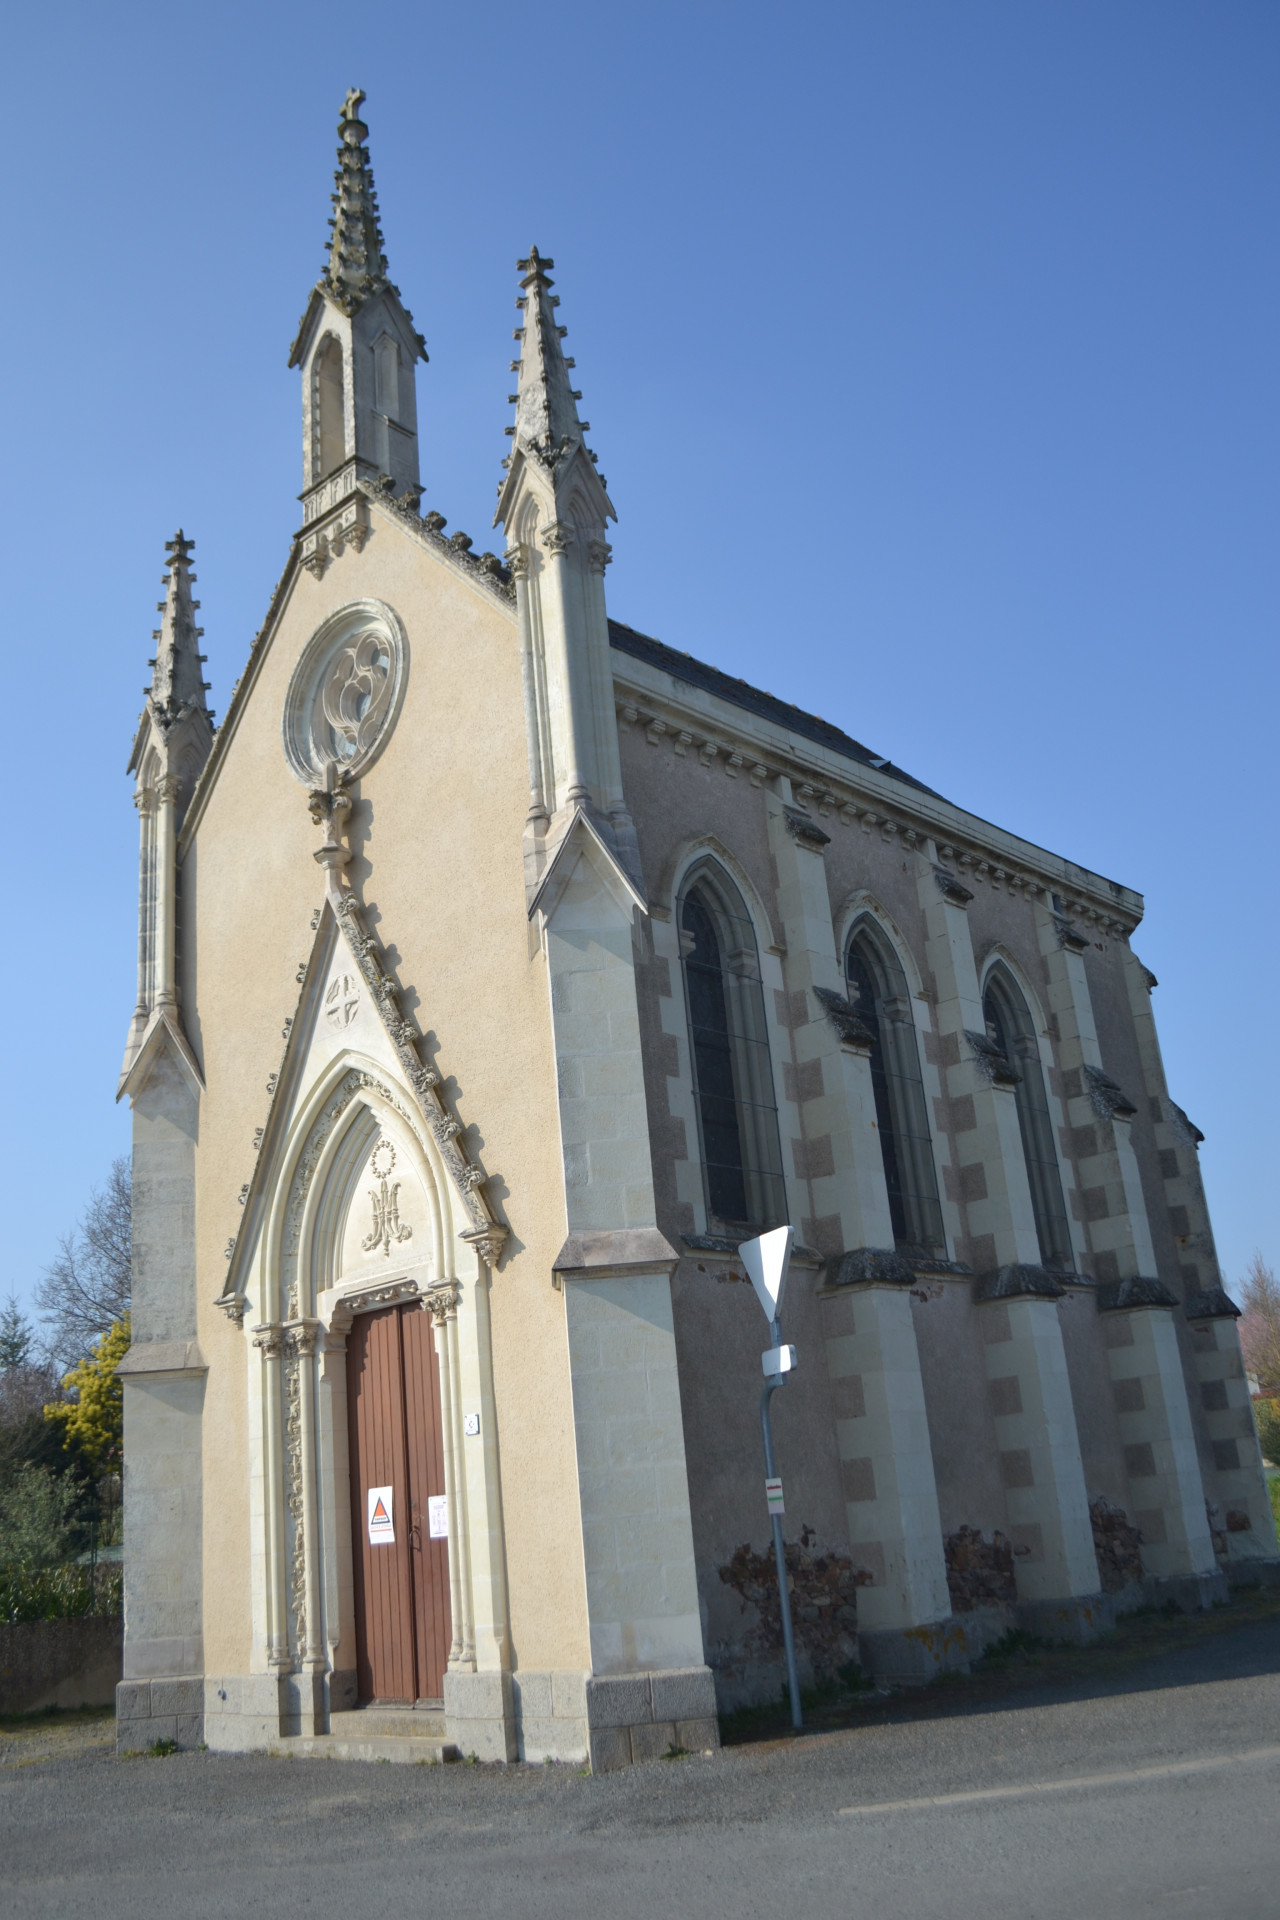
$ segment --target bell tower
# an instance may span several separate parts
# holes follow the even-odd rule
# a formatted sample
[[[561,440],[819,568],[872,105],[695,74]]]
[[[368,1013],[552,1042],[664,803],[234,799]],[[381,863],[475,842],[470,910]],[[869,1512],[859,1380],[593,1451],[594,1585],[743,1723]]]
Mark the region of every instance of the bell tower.
[[[350,468],[350,480],[382,481],[396,496],[419,490],[415,376],[417,359],[427,360],[425,345],[388,274],[365,126],[358,113],[365,93],[351,89],[342,110],[328,262],[314,289],[289,356],[289,365],[302,370],[303,496],[308,522],[313,517],[314,493]]]

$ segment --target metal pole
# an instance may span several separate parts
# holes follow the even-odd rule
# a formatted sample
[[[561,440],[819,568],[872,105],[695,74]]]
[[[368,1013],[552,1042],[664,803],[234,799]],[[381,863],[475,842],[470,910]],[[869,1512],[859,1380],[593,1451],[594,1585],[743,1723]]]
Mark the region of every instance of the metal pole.
[[[803,1724],[781,1516],[773,1513],[771,1523],[779,1586],[781,1615],[793,1728],[798,1731],[802,1730]],[[768,1380],[762,1392],[761,1403],[761,1420],[766,1479],[775,1478],[770,1412],[771,1396],[783,1382],[780,1375]],[[772,1345],[781,1346],[780,1323],[774,1319],[771,1329]]]

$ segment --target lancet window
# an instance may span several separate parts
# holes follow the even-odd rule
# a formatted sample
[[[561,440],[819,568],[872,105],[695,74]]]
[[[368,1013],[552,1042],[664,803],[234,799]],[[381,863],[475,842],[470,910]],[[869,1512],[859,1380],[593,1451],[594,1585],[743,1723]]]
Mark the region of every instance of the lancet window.
[[[316,469],[312,481],[319,481],[338,468],[345,457],[344,381],[342,349],[337,339],[330,334],[320,349],[315,362]]]
[[[1043,1266],[1069,1271],[1074,1263],[1060,1172],[1035,1026],[1024,995],[1007,969],[997,965],[989,975],[984,992],[983,1008],[988,1037],[997,1044],[1018,1074],[1015,1095],[1023,1148]]]
[[[891,946],[867,920],[855,927],[846,951],[846,974],[850,1000],[874,1039],[870,1061],[877,1120],[893,1233],[898,1246],[926,1251],[943,1251],[945,1240],[916,1034],[905,973]]]
[[[710,1230],[760,1229],[786,1222],[787,1213],[775,1097],[758,952],[753,925],[738,890],[718,866],[703,862],[687,882],[681,896],[679,922],[695,1094]]]

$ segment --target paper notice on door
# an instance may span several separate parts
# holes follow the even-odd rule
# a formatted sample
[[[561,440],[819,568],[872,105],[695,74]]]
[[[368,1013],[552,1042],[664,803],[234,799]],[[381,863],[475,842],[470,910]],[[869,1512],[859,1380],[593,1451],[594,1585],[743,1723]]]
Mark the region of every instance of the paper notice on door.
[[[429,1537],[435,1539],[448,1539],[448,1508],[447,1495],[428,1496],[428,1525]]]
[[[393,1489],[389,1486],[367,1489],[367,1517],[368,1539],[370,1545],[394,1544],[395,1539],[393,1519]]]

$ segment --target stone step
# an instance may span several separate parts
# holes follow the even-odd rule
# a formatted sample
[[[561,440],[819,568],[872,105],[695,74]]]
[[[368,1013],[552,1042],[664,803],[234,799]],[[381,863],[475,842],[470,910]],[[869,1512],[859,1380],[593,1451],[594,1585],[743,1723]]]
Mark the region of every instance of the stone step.
[[[363,1737],[330,1734],[280,1737],[269,1744],[268,1751],[273,1757],[343,1761],[382,1761],[406,1764],[447,1764],[460,1761],[462,1757],[456,1745],[437,1738],[376,1735]]]
[[[445,1717],[441,1707],[393,1707],[372,1704],[362,1707],[330,1712],[330,1733],[334,1736],[360,1740],[372,1737],[390,1737],[443,1740],[446,1732]]]

